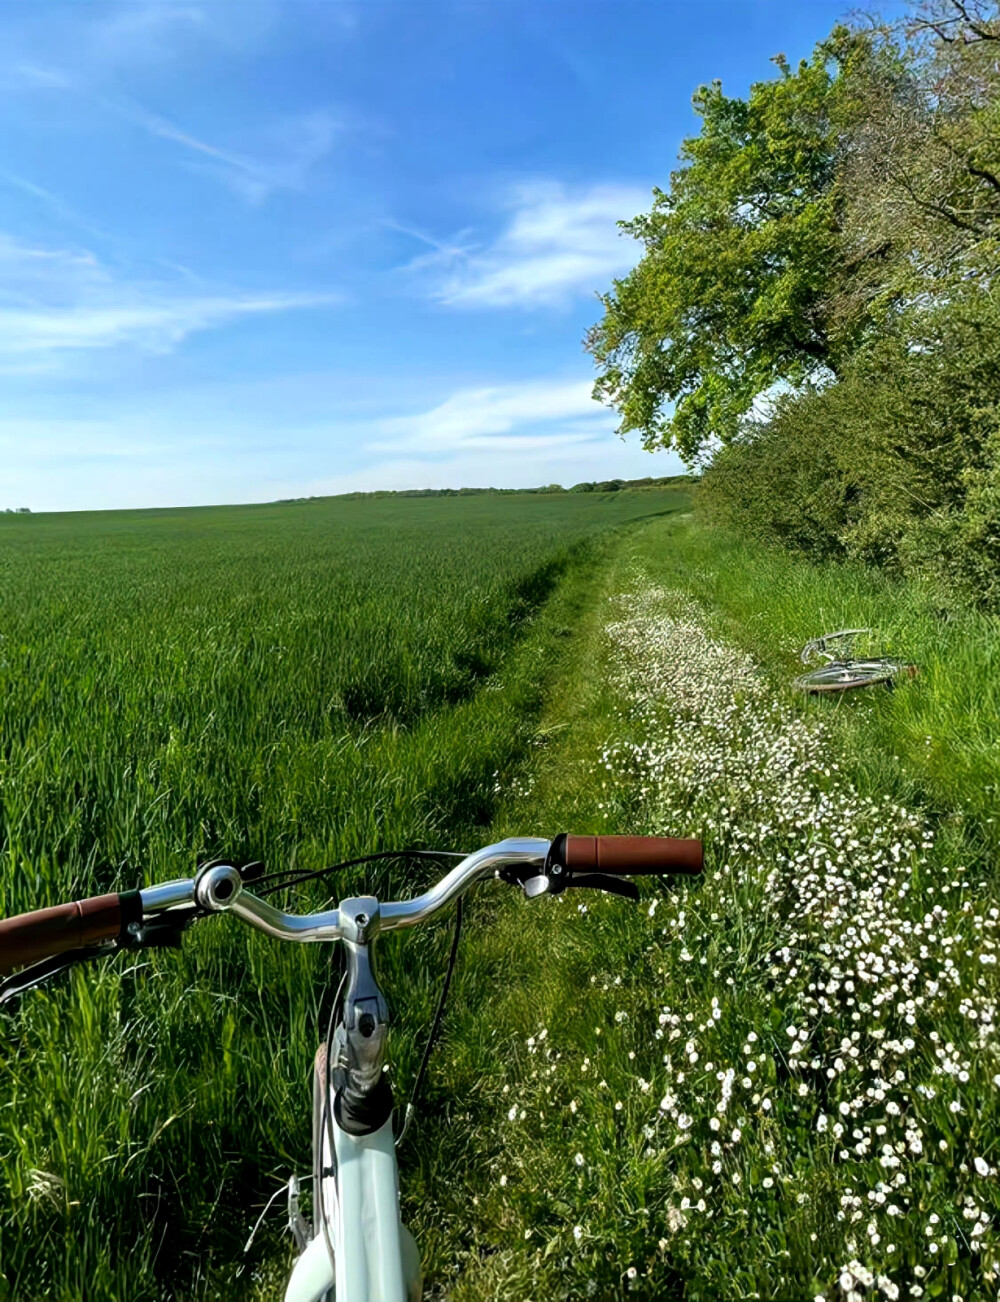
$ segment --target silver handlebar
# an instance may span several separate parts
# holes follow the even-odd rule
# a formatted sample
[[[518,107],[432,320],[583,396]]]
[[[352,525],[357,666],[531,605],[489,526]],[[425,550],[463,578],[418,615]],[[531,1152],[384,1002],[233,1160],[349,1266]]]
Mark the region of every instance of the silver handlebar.
[[[203,871],[198,877],[155,886],[139,891],[144,915],[159,913],[177,906],[197,903],[210,912],[228,912],[276,939],[301,942],[323,942],[339,940],[345,935],[338,909],[307,915],[286,914],[245,890],[237,869],[227,865],[216,865]],[[412,900],[388,902],[380,906],[380,931],[386,931],[420,924],[448,905],[472,885],[503,867],[519,863],[542,870],[551,842],[540,838],[509,838],[499,843],[483,848],[466,857],[430,889]]]
[[[501,867],[518,864],[537,867],[541,873],[550,847],[550,841],[539,838],[508,838],[502,842],[476,851],[458,864],[443,878],[426,892],[412,900],[387,903],[381,906],[381,930],[388,930],[415,925],[424,921],[454,900],[473,884],[493,874]]]

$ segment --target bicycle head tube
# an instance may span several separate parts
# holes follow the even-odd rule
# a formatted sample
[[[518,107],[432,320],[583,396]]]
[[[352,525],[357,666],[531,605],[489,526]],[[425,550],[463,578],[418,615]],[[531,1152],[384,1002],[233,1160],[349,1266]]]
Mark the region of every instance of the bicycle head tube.
[[[371,896],[352,898],[341,902],[339,912],[347,964],[346,989],[343,1000],[343,1017],[335,1033],[333,1044],[332,1080],[335,1087],[334,1112],[338,1125],[350,1135],[370,1134],[381,1127],[391,1114],[393,1103],[391,1087],[383,1070],[389,1024],[388,1006],[375,976],[373,944],[381,925],[379,901]]]

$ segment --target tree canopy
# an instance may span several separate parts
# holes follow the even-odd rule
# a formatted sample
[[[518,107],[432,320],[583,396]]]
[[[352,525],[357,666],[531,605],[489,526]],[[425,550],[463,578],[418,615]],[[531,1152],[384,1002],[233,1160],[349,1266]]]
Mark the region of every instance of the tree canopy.
[[[655,315],[636,289],[662,260],[662,243],[650,242],[641,266],[608,296],[605,321],[593,334],[605,370],[598,387],[621,407],[626,427],[642,426],[647,443],[672,442],[689,456],[715,437],[700,493],[701,504],[740,528],[822,558],[844,556],[918,578],[945,608],[965,603],[1000,612],[1000,105],[1000,8],[986,0],[926,0],[895,26],[869,25],[830,69],[825,99],[832,169],[809,197],[805,183],[788,203],[793,212],[827,212],[826,244],[805,245],[806,263],[760,269],[752,297],[713,326],[745,350],[719,379],[720,344],[702,338],[690,312]],[[800,287],[810,266],[827,279],[795,304],[800,332],[815,335],[818,320],[828,349],[824,372],[796,354],[794,323],[765,349],[747,325],[763,312],[774,318],[769,287],[786,279]],[[729,402],[726,419],[691,421],[688,408],[721,392]],[[689,276],[675,265],[669,279],[675,305],[688,292]],[[674,363],[682,351],[699,340],[698,364],[684,376]],[[672,181],[671,200],[682,202],[696,163]],[[747,413],[747,401],[771,382],[770,401]],[[644,362],[658,350],[670,364],[655,374]],[[705,127],[698,147],[715,134]]]
[[[637,266],[602,297],[604,316],[585,340],[599,370],[594,396],[619,409],[621,433],[638,430],[646,447],[673,446],[689,461],[737,436],[761,395],[834,380],[864,343],[895,328],[906,309],[991,281],[1000,232],[1000,22],[986,0],[926,0],[900,28],[840,26],[795,67],[779,54],[776,77],[753,84],[746,99],[727,96],[718,81],[698,89],[692,103],[702,122],[699,134],[684,141],[667,190],[655,189],[651,211],[619,224],[645,248]]]
[[[638,265],[603,297],[604,317],[588,334],[587,345],[601,370],[594,395],[619,408],[622,432],[639,430],[646,446],[675,445],[689,460],[713,440],[730,440],[756,397],[781,380],[797,383],[822,372],[835,373],[848,343],[831,325],[831,304],[841,272],[841,202],[836,185],[838,97],[847,71],[866,43],[861,35],[840,28],[794,69],[782,55],[775,58],[779,76],[753,85],[746,100],[727,96],[718,81],[698,89],[692,102],[702,121],[700,134],[685,141],[668,190],[655,190],[651,212],[620,224],[624,231],[642,240],[645,251]]]

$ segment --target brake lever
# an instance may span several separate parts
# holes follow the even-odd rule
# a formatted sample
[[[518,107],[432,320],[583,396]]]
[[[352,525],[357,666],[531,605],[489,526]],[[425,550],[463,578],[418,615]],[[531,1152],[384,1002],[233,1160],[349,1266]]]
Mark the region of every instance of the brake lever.
[[[527,899],[532,899],[544,894],[553,893],[553,885],[547,875],[543,872],[539,873],[532,867],[526,871],[523,866],[515,865],[500,868],[495,876],[511,885],[521,886]]]
[[[118,942],[116,949],[180,948],[182,943],[182,933],[195,919],[205,914],[197,904],[172,909],[129,926],[126,938]]]
[[[557,895],[569,887],[597,889],[635,901],[641,898],[637,887],[631,879],[598,873],[573,873],[563,870],[561,865],[553,865],[549,872],[537,873],[525,878],[516,868],[502,869],[498,875],[507,882],[521,886],[527,899],[532,899],[545,894]]]

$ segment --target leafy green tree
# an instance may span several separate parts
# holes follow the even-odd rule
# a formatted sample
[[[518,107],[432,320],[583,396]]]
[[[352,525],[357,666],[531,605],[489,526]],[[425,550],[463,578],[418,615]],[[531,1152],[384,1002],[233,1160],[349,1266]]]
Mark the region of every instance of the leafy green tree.
[[[700,503],[710,513],[750,535],[774,541],[822,560],[848,557],[923,581],[936,593],[943,607],[967,604],[1000,611],[1000,289],[985,294],[975,287],[930,310],[920,304],[906,313],[898,331],[872,341],[850,360],[837,384],[787,395],[776,403],[770,419],[720,451],[701,480]]]
[[[714,457],[700,485],[701,506],[744,531],[824,559],[848,557],[920,580],[945,607],[964,604],[1000,611],[1000,8],[992,0],[921,0],[901,22],[833,36],[806,65],[753,88],[747,103],[727,101],[717,86],[705,93],[702,135],[685,145],[685,165],[649,216],[630,225],[647,239],[643,262],[605,299],[606,319],[590,336],[603,372],[597,388],[622,408],[623,428],[641,428],[647,445],[671,441],[688,455],[708,445]],[[775,175],[775,158],[795,162],[778,173],[780,203],[753,201],[752,189]],[[770,400],[745,417],[762,391]]]
[[[837,372],[853,346],[856,323],[847,331],[835,329],[837,289],[845,274],[841,236],[841,200],[836,182],[840,116],[849,102],[842,92],[853,62],[868,52],[870,39],[840,27],[795,69],[781,55],[775,59],[779,76],[753,85],[746,100],[727,96],[718,81],[699,89],[692,102],[703,123],[700,134],[685,141],[668,191],[655,190],[652,211],[620,224],[624,231],[642,241],[646,250],[637,266],[602,298],[605,317],[588,332],[586,343],[600,370],[594,395],[620,410],[620,432],[639,430],[645,447],[674,446],[690,461],[716,440],[730,441],[757,397],[782,381],[793,384]]]

